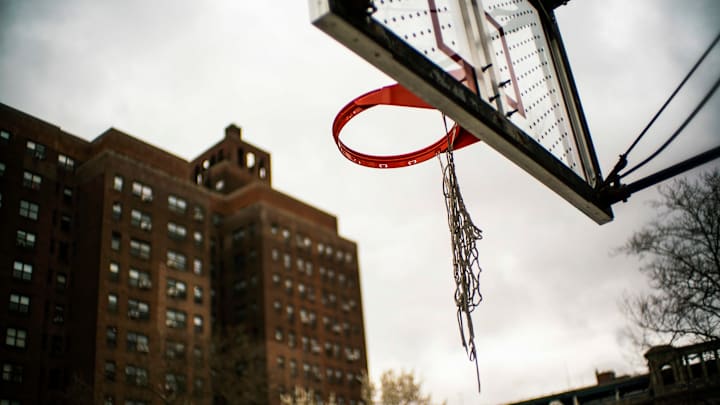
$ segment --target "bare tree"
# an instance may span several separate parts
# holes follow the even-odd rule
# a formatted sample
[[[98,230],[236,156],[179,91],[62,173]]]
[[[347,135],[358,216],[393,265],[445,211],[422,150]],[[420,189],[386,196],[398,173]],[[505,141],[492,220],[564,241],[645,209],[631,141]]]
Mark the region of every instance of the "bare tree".
[[[93,386],[89,383],[77,373],[73,373],[71,376],[70,382],[65,390],[65,399],[70,403],[80,405],[91,405],[94,403],[93,398]]]
[[[426,395],[422,393],[422,385],[413,372],[402,371],[398,373],[392,370],[385,370],[381,376],[379,393],[380,399],[380,403],[384,405],[432,405],[432,399],[430,394]],[[374,404],[377,390],[373,383],[365,376],[363,376],[363,399],[367,405]]]
[[[210,363],[213,394],[219,402],[230,404],[267,404],[270,393],[275,391],[274,387],[268,387],[269,378],[265,365],[264,349],[261,342],[253,341],[241,326],[232,326],[213,334],[210,358]]]
[[[376,388],[370,379],[368,374],[364,370],[360,376],[361,388],[361,397],[365,404],[369,405],[373,405],[376,392]]]
[[[322,404],[329,405],[337,405],[335,394],[331,393],[326,401],[316,398],[314,391],[311,389],[306,390],[296,385],[293,392],[280,395],[280,401],[282,405],[318,405]]]
[[[692,341],[717,339],[720,334],[720,170],[716,169],[701,174],[696,182],[680,178],[667,187],[660,187],[661,199],[652,204],[658,211],[657,218],[632,236],[622,249],[626,254],[638,256],[645,262],[641,270],[650,280],[651,293],[625,297],[623,308],[631,322],[630,335],[637,344],[645,347],[658,343],[671,344],[679,340]]]

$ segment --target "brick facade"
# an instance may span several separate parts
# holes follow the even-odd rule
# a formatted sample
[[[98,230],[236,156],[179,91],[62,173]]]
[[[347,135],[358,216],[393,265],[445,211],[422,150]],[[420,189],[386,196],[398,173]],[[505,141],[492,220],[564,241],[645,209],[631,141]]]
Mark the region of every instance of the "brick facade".
[[[0,382],[0,400],[23,404],[38,403],[213,403],[213,389],[210,379],[210,345],[215,331],[242,324],[253,344],[262,348],[260,373],[267,395],[259,403],[279,404],[279,395],[298,386],[313,390],[323,400],[333,393],[340,404],[360,404],[360,377],[367,369],[356,244],[337,235],[337,218],[271,188],[270,154],[241,140],[241,128],[229,125],[222,140],[189,162],[112,128],[90,142],[0,103],[0,269],[0,331],[4,340],[0,348],[3,376]]]

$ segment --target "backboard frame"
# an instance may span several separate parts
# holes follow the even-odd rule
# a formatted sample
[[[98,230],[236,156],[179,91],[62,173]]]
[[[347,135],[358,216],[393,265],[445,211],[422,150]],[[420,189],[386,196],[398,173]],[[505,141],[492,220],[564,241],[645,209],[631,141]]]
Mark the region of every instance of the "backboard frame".
[[[508,120],[502,111],[498,111],[450,74],[431,61],[386,27],[371,18],[371,2],[366,0],[310,0],[311,19],[314,25],[338,41],[437,109],[443,112],[457,123],[540,181],[599,224],[607,223],[613,219],[612,209],[599,191],[602,177],[597,159],[558,28],[551,10],[547,11],[539,0],[527,0],[538,12],[556,68],[556,72],[566,103],[571,122],[577,133],[578,147],[583,147],[585,154],[584,163],[591,172],[588,182],[584,180],[522,130]]]

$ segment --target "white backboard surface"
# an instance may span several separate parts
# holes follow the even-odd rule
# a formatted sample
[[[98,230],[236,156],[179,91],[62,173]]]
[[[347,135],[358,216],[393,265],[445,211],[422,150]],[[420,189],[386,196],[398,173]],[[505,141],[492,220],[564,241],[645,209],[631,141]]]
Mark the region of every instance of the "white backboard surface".
[[[545,10],[539,1],[527,0],[377,0],[373,2],[330,0],[311,0],[311,11],[314,24],[376,66],[526,170],[600,224],[612,220],[612,210],[600,199],[597,188],[602,179],[556,25],[551,10]]]

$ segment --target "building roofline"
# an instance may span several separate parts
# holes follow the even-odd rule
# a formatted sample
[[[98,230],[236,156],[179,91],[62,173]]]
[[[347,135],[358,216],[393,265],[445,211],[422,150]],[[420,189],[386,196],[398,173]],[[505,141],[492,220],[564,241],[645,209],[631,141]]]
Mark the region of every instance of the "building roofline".
[[[338,231],[337,222],[337,217],[311,205],[272,188],[270,185],[260,182],[253,182],[224,196],[216,195],[215,199],[217,202],[218,211],[224,214],[233,211],[241,206],[250,206],[257,203],[269,202],[273,202],[272,206],[296,215],[307,215],[312,217],[328,229],[334,232]]]
[[[618,389],[640,386],[647,388],[650,380],[649,373],[634,376],[622,377],[612,381],[597,385],[593,385],[575,389],[568,391],[564,391],[546,395],[527,400],[523,400],[515,402],[509,403],[509,405],[547,405],[550,401],[567,399],[571,400],[575,397],[585,397],[606,393],[613,393]]]
[[[0,102],[0,110],[3,109],[7,110],[9,113],[17,115],[22,117],[25,119],[33,121],[37,124],[47,127],[48,130],[61,132],[64,135],[70,138],[74,141],[80,142],[89,145],[90,143],[89,141],[83,138],[76,135],[70,133],[64,130],[59,126],[37,117],[18,109],[8,105]]]

